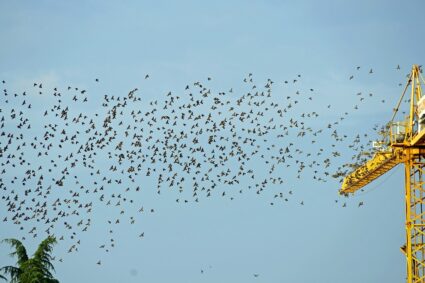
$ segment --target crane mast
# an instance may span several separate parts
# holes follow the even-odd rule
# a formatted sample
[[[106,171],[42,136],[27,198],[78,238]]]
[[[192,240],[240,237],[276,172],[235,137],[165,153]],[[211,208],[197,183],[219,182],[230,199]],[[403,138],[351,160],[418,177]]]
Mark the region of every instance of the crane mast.
[[[406,277],[408,283],[425,282],[425,97],[422,96],[421,83],[425,83],[419,65],[413,65],[412,69],[403,92],[394,111],[392,118],[382,132],[383,138],[374,145],[376,151],[371,159],[356,168],[344,178],[341,189],[339,190],[340,194],[346,195],[353,194],[357,191],[384,174],[400,163],[404,163],[405,171],[405,221],[406,243],[401,249],[406,258]],[[410,86],[409,114],[403,121],[394,120],[405,95]]]

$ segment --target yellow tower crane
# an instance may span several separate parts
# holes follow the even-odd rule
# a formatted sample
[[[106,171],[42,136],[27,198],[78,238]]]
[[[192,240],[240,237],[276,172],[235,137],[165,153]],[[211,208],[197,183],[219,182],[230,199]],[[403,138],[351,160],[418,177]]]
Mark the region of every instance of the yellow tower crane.
[[[392,118],[385,128],[382,141],[373,143],[376,151],[373,157],[345,177],[339,192],[344,195],[352,194],[387,172],[400,163],[404,163],[405,167],[405,217],[406,243],[401,249],[406,257],[407,283],[425,282],[425,158],[425,99],[422,95],[421,82],[425,83],[420,71],[420,66],[413,65],[407,83],[394,111]],[[393,121],[410,85],[410,109],[409,114],[404,121]]]

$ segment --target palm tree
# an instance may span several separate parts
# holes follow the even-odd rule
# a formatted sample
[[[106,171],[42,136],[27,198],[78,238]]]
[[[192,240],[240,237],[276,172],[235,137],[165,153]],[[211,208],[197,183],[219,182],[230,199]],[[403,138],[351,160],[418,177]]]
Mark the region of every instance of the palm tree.
[[[13,266],[5,266],[0,268],[0,272],[10,276],[11,283],[59,283],[59,281],[53,278],[51,271],[55,271],[51,262],[52,258],[51,253],[53,249],[53,246],[56,242],[56,238],[49,236],[41,242],[33,256],[34,257],[29,258],[26,250],[23,244],[18,239],[6,239],[2,241],[10,245],[10,246],[16,250],[9,255],[13,257],[17,256],[17,267]],[[0,275],[0,279],[7,279],[2,275]]]

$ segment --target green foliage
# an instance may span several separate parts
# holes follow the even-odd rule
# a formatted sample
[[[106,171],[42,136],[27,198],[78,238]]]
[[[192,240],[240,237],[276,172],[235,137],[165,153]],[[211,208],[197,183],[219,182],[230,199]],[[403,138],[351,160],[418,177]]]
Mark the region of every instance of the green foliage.
[[[54,271],[54,267],[51,261],[53,260],[51,253],[53,250],[53,245],[56,244],[56,239],[50,235],[40,243],[33,257],[29,258],[25,248],[19,240],[15,239],[6,239],[1,242],[9,244],[14,250],[14,252],[10,253],[10,256],[17,257],[17,267],[13,266],[5,266],[0,268],[0,272],[10,277],[10,283],[59,283],[59,281],[53,278],[51,271]],[[4,276],[0,275],[0,279],[8,279]]]
[[[4,242],[8,244],[13,248],[16,250],[8,255],[13,256],[11,257],[17,256],[18,259],[17,264],[20,265],[27,261],[28,259],[27,253],[25,248],[24,246],[19,240],[15,239],[6,239],[1,242]]]

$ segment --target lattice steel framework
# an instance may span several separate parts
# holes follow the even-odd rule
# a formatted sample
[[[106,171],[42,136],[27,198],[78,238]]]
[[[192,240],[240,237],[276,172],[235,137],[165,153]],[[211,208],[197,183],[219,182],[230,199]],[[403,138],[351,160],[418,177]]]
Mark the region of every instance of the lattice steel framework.
[[[425,250],[424,246],[425,232],[425,189],[424,184],[425,162],[425,156],[421,150],[415,149],[406,149],[405,174],[405,196],[406,218],[406,245],[401,249],[405,252],[406,258],[407,282],[414,283],[425,282]]]

